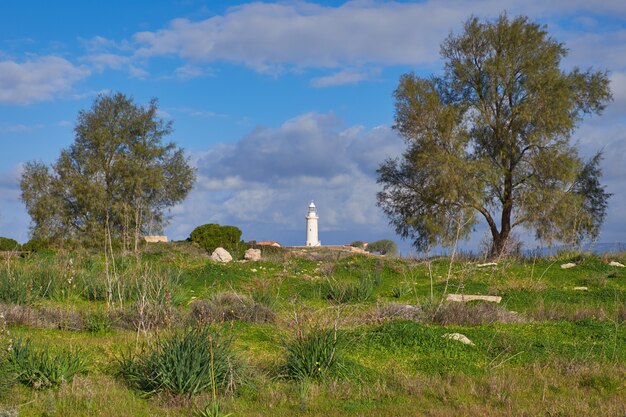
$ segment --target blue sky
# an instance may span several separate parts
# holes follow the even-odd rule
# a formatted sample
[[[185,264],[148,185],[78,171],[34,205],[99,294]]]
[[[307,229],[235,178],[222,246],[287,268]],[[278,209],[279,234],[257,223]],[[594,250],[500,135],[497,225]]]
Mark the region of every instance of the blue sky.
[[[387,157],[400,154],[404,145],[390,128],[393,120],[392,93],[401,74],[411,70],[424,75],[440,72],[439,44],[451,31],[458,33],[463,22],[471,15],[492,19],[506,9],[511,16],[522,14],[547,25],[549,32],[571,50],[563,66],[608,69],[615,99],[602,116],[583,122],[575,137],[585,155],[604,148],[603,166],[608,190],[614,194],[600,241],[623,241],[626,230],[626,197],[620,195],[626,183],[626,3],[622,1],[428,1],[226,2],[191,0],[168,1],[30,1],[3,3],[0,15],[0,177],[0,235],[26,241],[30,221],[19,199],[20,165],[29,160],[55,161],[61,149],[71,144],[77,111],[89,108],[97,93],[123,91],[141,104],[157,96],[162,117],[173,120],[175,131],[169,139],[186,149],[194,165],[198,167],[198,183],[185,202],[172,210],[172,220],[165,232],[173,239],[186,238],[195,225],[211,222],[238,225],[244,232],[244,239],[277,240],[290,245],[304,242],[304,217],[309,200],[316,200],[320,216],[320,239],[325,244],[396,237],[375,203],[375,168]],[[474,244],[483,236],[480,228],[469,244]]]

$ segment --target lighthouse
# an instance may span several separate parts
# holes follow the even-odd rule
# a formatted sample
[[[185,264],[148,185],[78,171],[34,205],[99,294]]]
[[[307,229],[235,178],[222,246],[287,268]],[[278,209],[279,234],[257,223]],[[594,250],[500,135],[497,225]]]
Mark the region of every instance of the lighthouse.
[[[311,246],[313,247],[322,245],[318,238],[318,217],[316,207],[312,200],[308,208],[308,210],[306,217],[306,246]]]

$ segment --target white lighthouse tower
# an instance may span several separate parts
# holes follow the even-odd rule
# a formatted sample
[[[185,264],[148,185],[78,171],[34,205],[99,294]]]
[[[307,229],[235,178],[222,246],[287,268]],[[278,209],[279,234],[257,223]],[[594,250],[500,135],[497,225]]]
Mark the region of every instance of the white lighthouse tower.
[[[318,238],[318,217],[316,207],[312,201],[308,207],[308,211],[306,217],[306,246],[312,246],[314,247],[322,245]]]

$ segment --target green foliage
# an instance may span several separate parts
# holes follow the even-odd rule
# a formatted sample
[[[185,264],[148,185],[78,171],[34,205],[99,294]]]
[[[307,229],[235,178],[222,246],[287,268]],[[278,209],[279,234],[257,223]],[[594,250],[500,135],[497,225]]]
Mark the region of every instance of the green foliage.
[[[159,337],[155,346],[135,355],[129,354],[120,359],[120,374],[134,387],[148,394],[165,391],[175,395],[185,395],[190,397],[196,394],[213,390],[233,391],[239,382],[239,363],[232,348],[233,336],[226,336],[212,327],[194,327],[172,332],[168,335]]]
[[[94,312],[87,315],[85,319],[85,330],[91,333],[102,334],[108,333],[111,329],[111,319],[107,313],[103,312]]]
[[[582,71],[575,67],[570,73],[560,69],[560,63],[567,53],[565,46],[550,37],[543,27],[523,17],[511,19],[504,13],[497,20],[484,22],[474,17],[467,21],[461,35],[452,35],[442,43],[443,75],[423,78],[411,73],[403,75],[395,92],[395,129],[407,140],[408,146],[402,158],[386,160],[378,170],[378,181],[384,188],[378,195],[378,202],[402,238],[411,238],[417,249],[424,250],[434,245],[450,243],[470,233],[479,216],[487,222],[492,236],[492,255],[502,255],[514,227],[522,226],[535,230],[538,238],[547,241],[577,242],[586,237],[595,237],[605,216],[608,194],[600,184],[599,154],[588,161],[582,159],[569,140],[584,115],[601,112],[611,97],[607,72]]]
[[[33,237],[60,241],[77,238],[83,244],[101,246],[106,236],[109,246],[114,243],[128,249],[137,247],[142,233],[162,229],[166,221],[165,210],[183,200],[195,181],[195,171],[188,163],[183,152],[172,143],[164,144],[161,140],[173,131],[171,124],[158,117],[157,101],[153,99],[146,107],[134,104],[132,99],[118,93],[111,95],[101,95],[96,98],[91,109],[79,112],[73,145],[62,151],[56,163],[49,167],[40,162],[29,162],[25,165],[20,182],[22,199],[33,222]]]
[[[373,298],[373,291],[376,283],[374,279],[367,277],[362,277],[356,282],[346,281],[342,281],[334,279],[327,279],[323,286],[323,297],[336,303],[364,302],[369,301]]]
[[[368,244],[367,249],[368,252],[381,254],[382,255],[397,255],[398,251],[397,245],[392,240],[386,239],[382,239]]]
[[[10,238],[4,237],[0,237],[0,251],[13,251],[21,249],[19,243],[15,240]]]
[[[52,243],[48,239],[40,238],[32,238],[26,243],[22,247],[22,251],[33,252],[42,252],[50,249]]]
[[[235,252],[241,252],[246,245],[241,240],[241,230],[234,226],[221,226],[217,224],[206,224],[196,227],[191,233],[190,240],[197,243],[208,252],[212,253],[217,247],[221,247],[232,253]]]
[[[17,374],[17,378],[20,383],[36,389],[41,389],[59,386],[63,382],[71,382],[76,374],[85,372],[87,368],[87,363],[80,350],[54,352],[50,346],[44,346],[36,347],[32,344],[30,339],[16,339],[13,344],[11,353],[8,359]]]
[[[355,241],[351,243],[350,246],[363,249],[365,245],[366,244],[362,241]]]
[[[194,412],[194,416],[199,417],[228,417],[233,416],[233,413],[229,413],[225,414],[222,409],[220,405],[219,401],[214,400],[209,403],[205,404],[204,407],[198,409]]]
[[[0,399],[3,399],[9,391],[15,384],[17,381],[17,373],[13,364],[9,361],[7,353],[4,352],[0,354]]]
[[[305,335],[296,337],[289,341],[285,346],[286,354],[286,361],[281,370],[285,376],[291,379],[301,380],[310,378],[313,379],[324,379],[334,375],[338,372],[338,360],[337,356],[338,338],[339,334],[335,331],[316,329]]]

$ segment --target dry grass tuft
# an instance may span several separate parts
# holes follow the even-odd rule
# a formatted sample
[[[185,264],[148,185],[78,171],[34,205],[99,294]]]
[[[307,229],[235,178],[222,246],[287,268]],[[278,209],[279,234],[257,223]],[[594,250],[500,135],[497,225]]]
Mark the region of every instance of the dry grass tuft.
[[[452,325],[475,326],[487,323],[493,323],[497,322],[504,323],[517,323],[527,321],[524,317],[518,313],[509,311],[497,304],[489,303],[445,303],[437,310],[428,315],[433,323],[441,325]]]
[[[275,318],[275,314],[271,309],[264,305],[253,300],[246,296],[233,292],[225,292],[215,295],[210,301],[197,301],[191,305],[191,316],[196,322],[201,324],[223,322],[236,320],[254,323],[269,323],[273,322]]]

